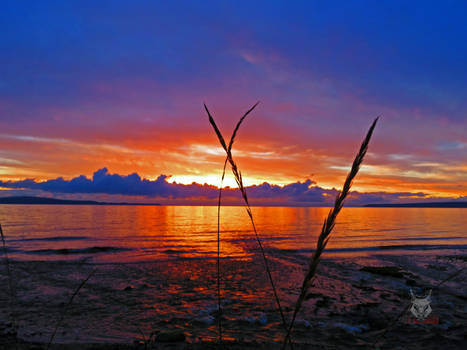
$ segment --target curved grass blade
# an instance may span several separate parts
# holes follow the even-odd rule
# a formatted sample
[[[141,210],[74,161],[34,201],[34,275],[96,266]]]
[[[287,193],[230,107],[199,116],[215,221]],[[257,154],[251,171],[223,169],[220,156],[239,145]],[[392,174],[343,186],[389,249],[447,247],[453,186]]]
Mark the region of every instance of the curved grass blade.
[[[296,303],[293,316],[283,343],[282,349],[286,348],[287,342],[290,337],[296,317],[301,308],[302,304],[306,297],[307,292],[310,287],[322,254],[330,238],[330,235],[335,224],[337,216],[342,209],[344,201],[348,194],[352,184],[353,180],[357,174],[363,161],[365,155],[374,129],[379,118],[378,116],[372,124],[366,136],[361,145],[360,149],[353,162],[352,167],[346,179],[342,189],[337,195],[334,206],[329,213],[323,224],[322,230],[317,242],[317,247],[311,258],[307,272],[305,275],[299,296]]]
[[[73,294],[71,296],[68,302],[64,307],[61,313],[60,318],[57,323],[55,328],[50,338],[47,346],[47,350],[49,349],[53,341],[57,331],[63,321],[63,320],[68,309],[72,304],[75,297],[79,292],[81,289],[94,274],[96,271],[96,269],[93,269],[90,273],[80,284],[75,290]]]
[[[222,326],[221,319],[222,313],[221,304],[221,300],[220,261],[220,216],[221,202],[223,183],[225,176],[226,167],[228,160],[227,156],[224,162],[223,169],[219,191],[218,199],[217,216],[217,284],[218,306],[218,318],[219,340],[220,344],[222,341]],[[259,103],[259,101],[251,108],[241,117],[236,126],[229,141],[228,150],[231,151],[235,138],[241,124],[246,117]],[[204,105],[205,108],[209,115],[208,108]]]
[[[18,335],[17,337],[18,325],[15,310],[15,305],[17,304],[16,295],[16,291],[14,287],[12,274],[10,266],[10,263],[7,251],[5,238],[4,235],[1,224],[0,225],[0,232],[3,248],[3,253],[8,277],[8,281],[10,294],[10,307],[13,330],[15,334],[15,348],[18,349]]]
[[[218,138],[221,145],[226,152],[227,156],[226,160],[230,163],[237,185],[242,195],[242,197],[246,205],[246,210],[253,228],[257,242],[261,252],[266,272],[272,288],[276,304],[281,316],[281,318],[285,331],[287,331],[287,324],[280,302],[278,295],[272,276],[267,258],[259,236],[256,227],[247,194],[243,183],[242,176],[232,156],[231,149],[235,136],[241,123],[244,119],[258,104],[257,102],[253,107],[248,110],[242,118],[238,122],[233,134],[233,139],[230,140],[229,147],[227,147],[224,137],[222,135],[206,105],[204,106],[209,118],[209,120]],[[292,345],[291,339],[289,339],[290,344]]]

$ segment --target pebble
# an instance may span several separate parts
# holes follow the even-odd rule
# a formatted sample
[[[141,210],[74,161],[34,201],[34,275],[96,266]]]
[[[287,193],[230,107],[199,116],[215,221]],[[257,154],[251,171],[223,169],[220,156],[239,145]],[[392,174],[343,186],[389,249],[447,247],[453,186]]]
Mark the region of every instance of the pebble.
[[[370,310],[366,316],[366,320],[369,325],[371,329],[378,330],[386,328],[388,325],[388,323],[386,319],[383,315],[382,313],[372,310]]]
[[[156,338],[156,342],[162,342],[166,343],[177,342],[184,342],[186,338],[185,334],[181,331],[177,330],[172,330],[174,331],[164,331],[157,334]]]

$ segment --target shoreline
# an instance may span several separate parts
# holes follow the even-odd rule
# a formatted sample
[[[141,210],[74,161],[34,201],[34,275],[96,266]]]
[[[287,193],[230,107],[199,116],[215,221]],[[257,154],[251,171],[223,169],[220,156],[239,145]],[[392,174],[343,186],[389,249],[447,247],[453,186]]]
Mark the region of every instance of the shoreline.
[[[56,337],[56,344],[65,344],[70,349],[145,348],[133,342],[140,342],[152,332],[160,333],[174,331],[183,333],[186,341],[167,344],[158,343],[157,348],[194,349],[217,347],[217,334],[215,282],[215,261],[189,260],[94,264],[90,262],[10,261],[18,294],[18,303],[15,309],[19,323],[19,339],[31,343],[23,344],[25,350],[46,342],[71,293],[93,268],[97,269],[96,276],[88,281],[65,314],[64,320]],[[397,349],[400,343],[402,348],[412,347],[421,339],[430,339],[439,346],[441,340],[451,342],[452,348],[456,348],[465,335],[465,313],[467,301],[462,292],[466,288],[465,277],[454,278],[438,288],[433,287],[458,269],[465,268],[467,257],[465,249],[458,255],[403,256],[395,255],[371,255],[343,258],[325,256],[318,270],[318,276],[303,310],[299,315],[293,335],[297,349],[313,349],[327,343],[329,349],[351,348],[364,348],[395,320],[403,308],[410,303],[409,290],[433,289],[432,313],[438,317],[438,324],[409,324],[405,316],[389,329],[382,345]],[[254,256],[248,260],[224,260],[222,274],[223,324],[226,338],[232,339],[228,349],[278,349],[283,332],[259,257]],[[308,257],[298,253],[273,253],[270,258],[274,279],[278,283],[280,299],[289,320]],[[0,293],[0,339],[4,339],[8,333],[8,297],[4,288]],[[0,269],[0,282],[6,286],[5,269]]]

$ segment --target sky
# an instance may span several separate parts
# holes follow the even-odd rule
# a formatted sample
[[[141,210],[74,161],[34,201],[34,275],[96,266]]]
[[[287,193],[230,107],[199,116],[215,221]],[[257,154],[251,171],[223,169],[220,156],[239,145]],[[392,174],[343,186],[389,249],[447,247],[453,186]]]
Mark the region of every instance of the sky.
[[[202,108],[205,102],[227,139],[241,115],[255,103],[261,101],[241,127],[232,152],[257,203],[310,204],[330,203],[341,186],[360,144],[375,117],[380,116],[363,166],[354,183],[351,204],[467,199],[467,3],[463,1],[293,1],[110,1],[2,1],[0,8],[0,196],[35,195],[71,198],[202,204],[215,200],[225,156]],[[236,199],[235,182],[230,175],[226,180],[232,200]]]

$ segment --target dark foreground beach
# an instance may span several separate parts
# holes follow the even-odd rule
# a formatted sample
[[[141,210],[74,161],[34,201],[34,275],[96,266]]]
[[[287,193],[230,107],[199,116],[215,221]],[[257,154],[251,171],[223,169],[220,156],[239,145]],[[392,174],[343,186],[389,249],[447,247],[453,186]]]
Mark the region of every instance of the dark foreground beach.
[[[71,261],[10,261],[17,299],[11,305],[8,290],[8,278],[4,265],[0,270],[0,340],[2,349],[44,349],[60,318],[63,317],[51,348],[56,349],[217,349],[217,316],[215,259],[175,259],[162,261],[140,263],[93,263],[87,260]],[[467,303],[465,270],[452,277],[456,273],[467,266],[467,256],[463,250],[432,252],[428,255],[416,250],[411,255],[375,254],[360,257],[328,256],[324,258],[307,300],[298,317],[293,334],[296,349],[441,349],[462,349],[467,339]],[[261,260],[255,257],[251,259],[222,259],[222,272],[224,349],[279,349],[284,335]],[[308,256],[292,251],[270,252],[269,255],[280,298],[290,320]],[[410,287],[416,295],[431,289],[431,314],[423,321],[417,321],[408,309],[411,304]],[[71,296],[81,282],[95,268],[95,273],[75,297],[70,307],[66,306]],[[12,322],[15,318],[18,325],[18,345],[15,342]]]

